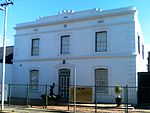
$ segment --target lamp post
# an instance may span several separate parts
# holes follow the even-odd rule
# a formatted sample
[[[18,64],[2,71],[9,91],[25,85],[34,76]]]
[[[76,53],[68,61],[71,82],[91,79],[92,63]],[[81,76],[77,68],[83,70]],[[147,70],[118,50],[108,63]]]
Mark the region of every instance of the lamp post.
[[[5,63],[6,49],[6,35],[7,21],[7,7],[5,6],[3,11],[5,12],[4,17],[4,28],[3,41],[3,57],[2,70],[2,75],[1,88],[1,111],[3,111],[4,107],[4,94],[5,80]]]
[[[1,111],[3,111],[4,107],[4,95],[5,81],[5,66],[6,52],[6,39],[7,25],[7,6],[10,4],[14,5],[13,4],[13,2],[8,2],[10,1],[6,0],[5,3],[1,4],[0,5],[1,6],[5,8],[0,8],[2,10],[5,12],[4,17],[4,27],[3,42],[3,56],[2,71],[2,80],[1,83],[2,81],[1,86]]]

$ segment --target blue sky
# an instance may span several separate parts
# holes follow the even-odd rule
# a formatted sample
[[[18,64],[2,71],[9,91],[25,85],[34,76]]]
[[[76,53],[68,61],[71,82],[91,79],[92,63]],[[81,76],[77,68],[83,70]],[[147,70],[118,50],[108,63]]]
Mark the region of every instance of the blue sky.
[[[13,29],[18,23],[22,23],[30,21],[34,21],[37,18],[41,16],[44,17],[44,16],[57,15],[59,11],[61,11],[65,9],[77,11],[85,10],[88,9],[99,8],[103,10],[107,10],[116,8],[132,6],[135,5],[139,13],[139,19],[143,33],[145,40],[145,44],[150,44],[150,13],[149,9],[150,5],[150,0],[13,0],[14,4],[13,6],[9,6],[8,15],[8,21],[7,40],[7,45],[13,45],[14,36],[15,34],[15,30]],[[4,12],[2,11],[0,11],[0,35],[4,34],[3,33],[3,22]],[[2,39],[0,39],[0,46],[2,46]],[[4,3],[5,0],[0,0],[0,3]]]

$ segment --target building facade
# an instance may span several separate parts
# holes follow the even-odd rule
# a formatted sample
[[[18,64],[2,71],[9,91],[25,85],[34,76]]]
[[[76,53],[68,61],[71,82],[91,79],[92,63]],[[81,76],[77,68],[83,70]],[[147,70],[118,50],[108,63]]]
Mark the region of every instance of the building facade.
[[[13,57],[13,46],[7,46],[6,49],[6,57],[5,61],[6,59],[5,64],[5,84],[11,84],[12,82],[12,75],[13,69],[12,71],[13,67],[13,61],[12,63]],[[3,47],[0,47],[0,81],[2,81],[2,72],[3,58]]]
[[[13,83],[18,84],[32,84],[31,91],[35,92],[40,92],[39,84],[50,84],[54,83],[62,87],[54,89],[56,93],[62,95],[63,98],[67,98],[69,94],[66,86],[71,85],[90,86],[94,86],[105,87],[93,89],[93,102],[95,97],[94,96],[96,92],[97,97],[97,101],[101,102],[101,94],[105,95],[104,99],[108,102],[114,101],[114,93],[113,89],[109,89],[104,86],[114,86],[116,85],[136,87],[137,85],[137,72],[146,71],[146,65],[144,62],[144,41],[142,33],[140,27],[138,19],[138,15],[137,11],[135,7],[128,7],[126,8],[122,8],[103,11],[99,9],[94,9],[76,12],[69,10],[65,10],[61,12],[57,15],[46,17],[40,17],[35,21],[19,24],[16,25],[15,30],[16,29],[13,66],[14,71],[13,78]],[[21,92],[21,97],[25,91],[18,92],[16,88],[16,92],[14,89],[14,95],[19,96]],[[40,97],[40,93],[36,93],[36,98]],[[136,93],[135,96],[136,99]]]
[[[7,46],[6,49],[5,64],[5,72],[4,81],[5,85],[4,88],[5,86],[4,90],[5,94],[4,96],[4,100],[7,101],[9,89],[8,86],[9,88],[9,84],[12,84],[12,78],[13,66],[12,62],[13,58],[13,46]],[[3,47],[0,47],[0,81],[2,84],[2,76],[3,72],[2,74],[3,68]],[[1,92],[1,83],[0,85],[0,92]],[[1,97],[1,93],[0,93],[0,97]],[[0,99],[1,102],[1,98]]]

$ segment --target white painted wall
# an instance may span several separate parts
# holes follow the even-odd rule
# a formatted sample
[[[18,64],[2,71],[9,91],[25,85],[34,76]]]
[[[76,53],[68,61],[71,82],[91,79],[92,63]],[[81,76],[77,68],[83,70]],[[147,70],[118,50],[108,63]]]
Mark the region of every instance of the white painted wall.
[[[6,71],[5,76],[5,84],[11,84],[12,82],[12,73],[13,73],[12,69],[13,65],[11,64],[6,64],[5,67],[5,73]],[[2,81],[2,63],[0,63],[0,81]]]
[[[58,69],[62,67],[70,68],[72,70],[71,75],[71,84],[73,84],[74,73],[73,71],[75,67],[77,70],[77,85],[95,85],[94,73],[94,69],[102,67],[107,67],[109,71],[109,86],[118,85],[126,85],[136,87],[137,85],[137,72],[141,71],[145,71],[146,67],[144,63],[142,58],[137,53],[137,32],[141,33],[140,27],[136,27],[137,25],[137,19],[134,15],[136,11],[134,8],[124,8],[126,9],[111,10],[109,11],[99,12],[92,10],[85,11],[72,14],[68,14],[46,17],[36,21],[17,25],[16,30],[14,52],[14,70],[13,83],[20,84],[25,84],[29,83],[29,71],[32,69],[39,69],[39,84],[51,84],[54,82],[58,85]],[[108,48],[107,52],[103,52],[95,53],[95,32],[99,31],[107,31],[107,42]],[[60,55],[60,36],[70,34],[70,55]],[[40,55],[35,57],[31,56],[31,40],[34,38],[40,38]],[[114,96],[114,92],[109,90],[109,96],[108,101],[110,102]],[[15,90],[14,95],[19,96],[23,96],[24,91],[19,93]],[[67,64],[63,65],[62,62],[64,58]],[[40,96],[40,90],[39,92],[36,97]],[[104,22],[97,23],[102,20]],[[66,23],[67,27],[63,27]],[[62,18],[66,16],[69,18]]]
[[[132,38],[129,37],[134,35],[135,34],[131,32],[134,31],[134,22],[130,23],[129,21],[128,23],[124,22],[121,25],[118,21],[118,18],[120,17],[116,17],[116,21],[115,25],[111,24],[111,23],[107,25],[105,22],[105,18],[103,24],[96,25],[98,20],[99,19],[95,20],[95,23],[92,28],[91,25],[91,21],[87,21],[89,22],[89,25],[87,27],[83,28],[77,25],[76,26],[69,23],[68,26],[70,28],[64,29],[66,28],[60,29],[59,28],[57,32],[54,32],[53,26],[49,26],[49,29],[45,31],[47,33],[43,33],[39,31],[38,33],[32,33],[32,30],[30,35],[26,35],[25,37],[25,33],[20,36],[20,35],[16,36],[15,41],[15,45],[17,52],[15,52],[15,59],[30,59],[31,43],[31,39],[33,38],[37,38],[37,37],[41,39],[40,44],[40,57],[38,58],[45,57],[43,58],[48,57],[46,58],[52,57],[56,57],[59,55],[60,51],[59,52],[60,46],[60,36],[64,34],[70,34],[71,36],[70,45],[71,43],[71,55],[91,55],[95,54],[94,51],[95,47],[94,43],[95,33],[97,31],[102,31],[106,30],[108,33],[108,50],[107,54],[110,53],[110,54],[114,53],[115,54],[130,53],[135,52],[134,48],[129,46],[130,43],[133,43],[134,39],[134,37]],[[23,47],[19,48],[23,43],[24,45],[24,49]],[[81,44],[77,44],[81,42],[85,42]],[[38,29],[40,30],[43,29],[42,27]],[[82,25],[84,25],[84,22],[82,22]],[[73,27],[71,30],[70,27]],[[127,17],[129,16],[127,15],[126,15]],[[80,21],[79,24],[81,24]],[[25,32],[27,31],[25,30],[24,30]],[[128,40],[129,38],[131,39],[129,40]],[[60,27],[62,26],[61,24]],[[119,33],[118,31],[119,28]],[[117,42],[117,46],[116,44]]]

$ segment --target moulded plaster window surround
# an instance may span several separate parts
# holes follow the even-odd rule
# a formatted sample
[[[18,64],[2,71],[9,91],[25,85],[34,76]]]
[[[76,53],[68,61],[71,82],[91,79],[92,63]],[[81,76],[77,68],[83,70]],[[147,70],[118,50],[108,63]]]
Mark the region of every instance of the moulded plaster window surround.
[[[31,52],[31,56],[39,56],[39,38],[35,38],[37,39],[32,39],[32,45],[31,45],[32,47],[31,50],[32,48]]]
[[[103,32],[96,32],[95,41],[95,52],[100,52],[107,51],[107,32],[105,31],[101,31]]]
[[[30,70],[30,89],[33,90],[38,90],[38,84],[39,74],[39,70]]]
[[[144,60],[144,45],[142,45],[142,57]]]
[[[61,52],[60,50],[61,54],[69,54],[70,52],[69,53],[70,47],[70,35],[64,35],[66,36],[61,36]]]
[[[138,51],[140,55],[140,36],[138,34]]]
[[[108,93],[108,69],[99,68],[101,69],[96,69],[95,72],[95,81],[96,89],[96,93]]]

